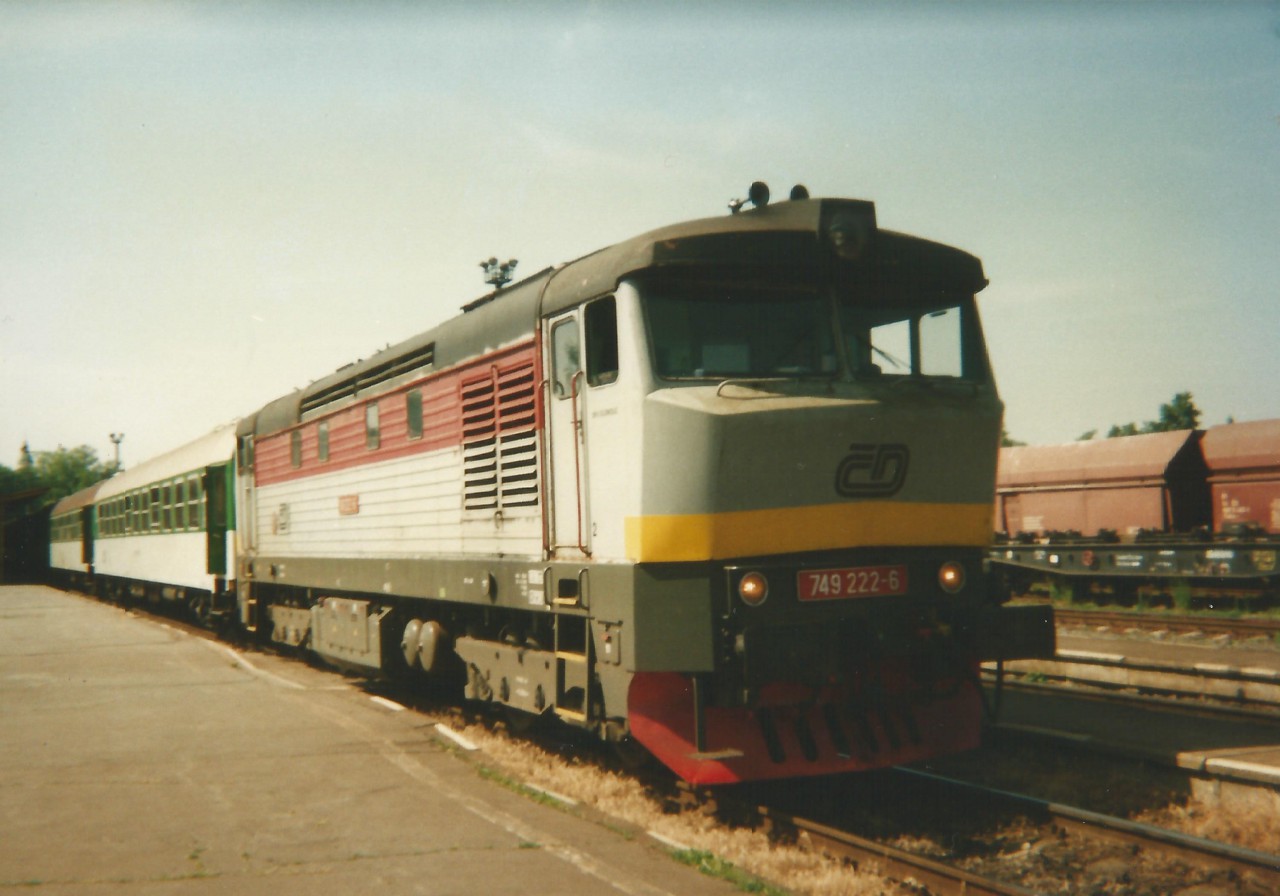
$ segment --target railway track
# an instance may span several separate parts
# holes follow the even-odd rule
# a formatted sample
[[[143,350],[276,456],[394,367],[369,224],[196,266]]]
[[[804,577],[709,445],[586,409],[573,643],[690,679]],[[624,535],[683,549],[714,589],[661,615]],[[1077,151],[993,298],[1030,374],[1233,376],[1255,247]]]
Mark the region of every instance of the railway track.
[[[1005,791],[912,769],[900,768],[898,774],[925,780],[957,794],[962,799],[981,802],[986,805],[1001,804],[1047,822],[1059,829],[1093,839],[1132,845],[1142,850],[1163,853],[1174,861],[1222,872],[1264,885],[1267,892],[1280,892],[1280,856],[1264,853],[1189,835],[1179,832],[1037,798]]]
[[[1033,896],[1036,891],[1018,885],[981,876],[919,854],[894,847],[779,810],[759,806],[758,811],[762,820],[778,829],[792,831],[812,848],[857,866],[873,868],[892,880],[921,889],[928,894],[967,896]]]
[[[1254,638],[1273,639],[1280,635],[1280,619],[1269,617],[1228,617],[1155,612],[1065,609],[1055,607],[1054,613],[1057,626],[1067,628],[1074,626],[1108,627],[1119,630],[1134,629],[1147,632],[1166,631],[1174,634],[1200,632],[1209,635],[1228,635],[1234,639],[1245,640]]]
[[[1006,668],[1006,682],[1043,689],[1059,687],[1082,688],[1105,694],[1112,700],[1151,704],[1157,701],[1184,704],[1194,701],[1197,708],[1241,717],[1274,718],[1280,715],[1280,670],[1244,668],[1205,663],[1182,665],[1136,660],[1119,653],[1060,651],[1056,659],[1015,664]],[[994,669],[984,668],[984,677],[989,681],[995,677]]]
[[[1270,718],[1280,715],[1280,653],[1270,645],[1280,642],[1280,618],[1232,618],[1123,611],[1054,609],[1059,631],[1059,647],[1054,659],[1015,661],[1005,665],[1007,681],[1033,687],[1066,687],[1103,692],[1118,700],[1169,700],[1236,715]],[[1229,643],[1189,645],[1185,651],[1172,652],[1155,640],[1110,638],[1097,645],[1080,637],[1081,630],[1174,635],[1197,634],[1229,639]],[[983,672],[989,681],[995,676],[995,664],[986,664]]]
[[[1096,889],[1108,882],[1091,881],[1088,892],[1161,893],[1169,880],[1193,877],[1212,882],[1214,894],[1280,892],[1280,856],[1237,847],[1130,820],[911,769],[899,768],[893,772],[910,790],[914,805],[949,803],[951,817],[963,818],[998,813],[1007,816],[1023,816],[1040,829],[1039,840],[1070,838],[1085,845],[1075,847],[1079,854],[1093,857],[1086,863],[1095,868],[1105,864],[1097,855],[1119,855],[1124,865],[1141,865],[1148,870],[1123,882],[1124,888]],[[1016,862],[986,861],[977,873],[960,866],[973,859],[962,855],[943,860],[853,833],[840,820],[820,820],[773,805],[759,805],[754,810],[777,836],[793,837],[813,848],[862,868],[870,868],[901,884],[931,894],[1024,894],[1042,892],[1039,869],[1022,867]],[[959,829],[949,834],[956,842],[967,842],[975,836]],[[1140,878],[1142,873],[1152,875],[1151,882]],[[1083,876],[1086,868],[1072,869]]]

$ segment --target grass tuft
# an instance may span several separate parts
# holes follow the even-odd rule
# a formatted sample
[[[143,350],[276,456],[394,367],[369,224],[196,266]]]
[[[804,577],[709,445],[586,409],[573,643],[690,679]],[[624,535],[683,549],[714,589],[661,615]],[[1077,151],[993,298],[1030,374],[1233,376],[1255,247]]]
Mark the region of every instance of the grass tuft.
[[[749,893],[760,893],[769,896],[786,896],[786,892],[773,887],[751,874],[738,868],[734,864],[707,851],[697,849],[671,850],[671,854],[677,861],[695,868],[705,875],[730,882],[739,889]]]

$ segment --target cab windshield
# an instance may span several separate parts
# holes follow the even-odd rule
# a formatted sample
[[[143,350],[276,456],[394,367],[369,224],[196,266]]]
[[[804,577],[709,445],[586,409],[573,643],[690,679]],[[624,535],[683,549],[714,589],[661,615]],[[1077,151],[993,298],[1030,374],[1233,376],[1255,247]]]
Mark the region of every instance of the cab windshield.
[[[723,284],[665,282],[652,284],[645,292],[644,303],[656,374],[666,379],[710,378],[835,376],[840,371],[830,302],[814,290]]]
[[[875,304],[869,303],[841,303],[839,310],[840,326],[847,357],[855,377],[904,376],[979,380],[984,378],[985,363],[972,300],[967,298],[918,303]]]

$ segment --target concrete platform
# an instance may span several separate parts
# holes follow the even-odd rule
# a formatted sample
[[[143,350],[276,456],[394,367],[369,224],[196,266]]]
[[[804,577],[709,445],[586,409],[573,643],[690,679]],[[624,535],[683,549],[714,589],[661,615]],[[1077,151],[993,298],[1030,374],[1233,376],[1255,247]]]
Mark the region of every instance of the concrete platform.
[[[43,894],[343,894],[635,894],[639,896],[736,893],[734,886],[677,863],[645,837],[629,838],[576,814],[539,804],[482,779],[439,742],[430,719],[381,705],[333,674],[270,656],[239,657],[228,648],[80,596],[40,587],[0,587],[0,888]]]

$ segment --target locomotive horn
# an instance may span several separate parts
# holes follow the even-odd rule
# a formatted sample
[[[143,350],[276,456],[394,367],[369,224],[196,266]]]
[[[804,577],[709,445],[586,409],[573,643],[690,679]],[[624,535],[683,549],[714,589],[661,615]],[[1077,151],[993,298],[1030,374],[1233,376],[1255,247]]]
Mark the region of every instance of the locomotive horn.
[[[755,181],[750,186],[747,199],[734,199],[729,202],[729,208],[732,214],[738,214],[744,205],[749,201],[757,208],[763,207],[768,204],[770,193],[768,185],[761,181]]]

